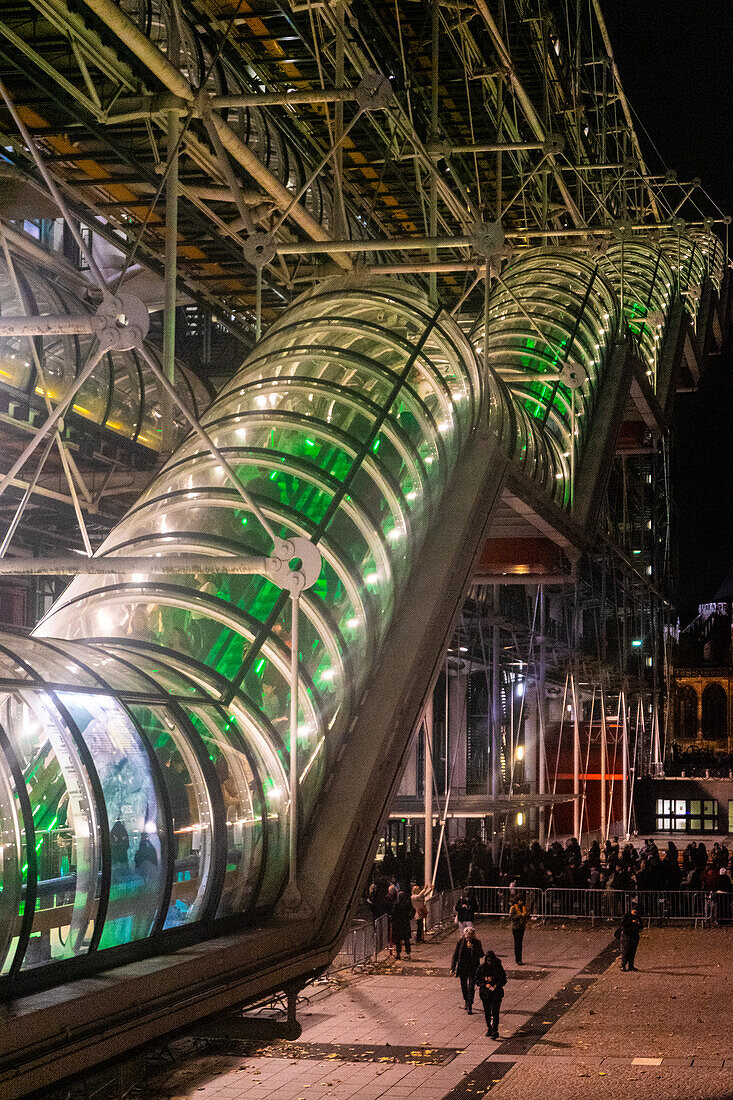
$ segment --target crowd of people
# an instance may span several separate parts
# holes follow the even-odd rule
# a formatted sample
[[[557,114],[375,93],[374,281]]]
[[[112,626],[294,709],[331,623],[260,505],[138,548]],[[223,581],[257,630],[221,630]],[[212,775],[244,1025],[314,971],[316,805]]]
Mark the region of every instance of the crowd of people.
[[[583,889],[652,891],[657,890],[724,891],[730,894],[732,862],[727,847],[716,842],[708,851],[704,843],[691,841],[681,850],[670,840],[661,851],[654,840],[648,839],[638,848],[629,842],[621,846],[617,838],[610,839],[602,846],[596,840],[583,852],[576,838],[569,839],[563,844],[556,840],[544,849],[538,842],[505,845],[498,860],[494,861],[490,847],[477,838],[463,838],[450,845],[448,852],[450,863],[443,857],[439,863],[435,886],[436,891],[457,887],[503,886],[547,889],[553,887]],[[375,918],[389,911],[399,890],[409,895],[412,883],[423,881],[423,855],[419,849],[398,848],[396,852],[388,847],[383,858],[375,863],[367,901]],[[391,902],[387,896],[393,886]]]
[[[675,742],[665,761],[665,776],[674,776],[726,778],[733,778],[733,754],[696,745],[683,749]]]
[[[513,936],[515,965],[522,966],[524,933],[532,917],[520,885],[545,886],[555,882],[564,886],[615,889],[677,889],[683,887],[725,892],[730,913],[731,884],[728,849],[716,843],[709,853],[704,844],[689,843],[681,855],[672,841],[661,854],[654,840],[647,840],[639,851],[630,843],[621,848],[617,840],[609,840],[603,848],[594,840],[585,855],[574,837],[563,845],[556,841],[545,850],[537,843],[505,847],[498,866],[493,863],[490,850],[478,839],[460,841],[452,847],[454,875],[461,872],[464,880],[453,914],[460,934],[451,960],[451,973],[459,979],[464,1009],[472,1016],[476,992],[483,1006],[488,1036],[498,1040],[500,1010],[508,975],[494,950],[485,950],[474,925],[478,909],[473,886],[505,884],[512,888],[508,918]],[[388,916],[390,955],[410,957],[413,920],[417,943],[423,942],[428,903],[433,887],[421,884],[422,853],[401,848],[395,853],[388,846],[383,859],[375,864],[366,900],[372,919]],[[633,972],[642,923],[634,905],[624,915],[615,937],[620,941],[621,969]]]

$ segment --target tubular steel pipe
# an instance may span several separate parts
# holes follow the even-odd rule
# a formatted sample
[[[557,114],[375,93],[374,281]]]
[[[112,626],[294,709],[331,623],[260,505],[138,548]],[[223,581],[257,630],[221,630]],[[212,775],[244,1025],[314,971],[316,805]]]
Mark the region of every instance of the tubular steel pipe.
[[[530,151],[543,151],[546,147],[546,143],[538,141],[534,142],[480,143],[457,145],[450,144],[450,154],[495,153]]]
[[[83,0],[93,12],[170,91],[188,104],[194,104],[197,96],[188,82],[148,37],[140,31],[121,9],[111,0]],[[212,119],[220,140],[229,153],[276,202],[281,209],[290,208],[288,216],[316,241],[327,242],[330,236],[318,222],[299,204],[292,204],[292,194],[284,184],[273,174],[220,116],[214,112]],[[348,261],[338,260],[339,266],[349,268]]]
[[[82,368],[91,345],[89,337],[102,332],[111,319],[88,311],[88,306],[68,289],[66,278],[60,283],[49,278],[44,268],[55,263],[54,256],[48,256],[43,266],[36,251],[30,259],[17,251],[24,245],[16,240],[17,234],[5,233],[13,251],[0,258],[0,345],[3,383],[35,408],[48,408],[59,400]],[[164,449],[161,419],[161,388],[137,351],[107,351],[73,399],[70,411],[75,417],[128,440],[149,451],[158,453]],[[192,372],[179,363],[177,391],[195,413],[202,410],[211,398],[203,385]],[[171,450],[186,431],[184,419],[176,413],[170,419],[172,431]]]
[[[100,557],[69,556],[26,558],[1,558],[0,563],[0,575],[27,576],[134,575],[155,576],[198,573],[243,575],[250,574],[267,575],[277,571],[273,567],[273,559],[260,555],[242,555],[230,556],[199,554],[168,554],[161,557],[104,556]]]
[[[101,332],[109,323],[107,319],[97,314],[90,313],[76,316],[64,315],[55,316],[51,315],[9,316],[0,317],[0,338],[25,337],[53,335],[89,335]]]
[[[304,105],[328,103],[340,103],[358,100],[359,96],[357,87],[333,89],[288,91],[283,93],[261,93],[234,95],[215,95],[210,98],[209,106],[214,109],[242,107],[258,107]]]

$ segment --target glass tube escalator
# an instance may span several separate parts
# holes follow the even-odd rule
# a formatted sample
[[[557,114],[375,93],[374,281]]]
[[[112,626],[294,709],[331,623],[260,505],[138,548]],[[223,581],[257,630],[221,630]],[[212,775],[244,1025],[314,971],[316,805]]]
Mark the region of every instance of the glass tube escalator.
[[[109,560],[109,574],[77,576],[29,638],[0,634],[0,716],[2,868],[2,990],[16,989],[24,971],[78,975],[89,965],[174,948],[182,935],[214,934],[217,919],[241,921],[270,910],[283,890],[288,868],[291,624],[288,596],[266,576],[206,572],[206,555],[270,554],[272,540],[217,460],[192,434],[185,439],[96,554]],[[571,453],[581,462],[598,392],[621,321],[620,304],[598,261],[570,251],[538,248],[510,262],[490,294],[488,346],[477,353],[456,322],[418,289],[395,280],[325,282],[299,300],[278,320],[202,417],[202,423],[280,539],[303,535],[318,544],[323,564],[316,583],[301,596],[298,665],[300,709],[295,730],[301,835],[308,829],[353,722],[393,616],[420,613],[399,601],[479,425],[536,487],[562,507],[570,506]],[[152,555],[197,553],[199,572],[172,576],[145,572]],[[631,253],[650,302],[668,303],[643,250]],[[117,555],[140,557],[140,573],[114,573]]]

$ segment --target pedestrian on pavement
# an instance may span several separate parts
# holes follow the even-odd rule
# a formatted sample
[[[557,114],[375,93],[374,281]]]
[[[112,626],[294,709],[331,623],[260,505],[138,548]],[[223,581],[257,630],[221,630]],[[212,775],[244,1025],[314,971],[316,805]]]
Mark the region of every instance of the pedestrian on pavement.
[[[429,883],[422,887],[416,884],[412,888],[412,892],[411,901],[415,911],[416,927],[416,943],[420,943],[424,941],[425,921],[428,915],[427,901],[432,894],[432,888]]]
[[[621,924],[617,934],[620,940],[621,950],[621,970],[637,971],[634,964],[642,927],[642,923],[639,917],[637,908],[633,905],[631,910],[624,913]]]
[[[394,952],[394,938],[392,920],[393,910],[397,900],[397,891],[394,885],[390,884],[384,900],[384,911],[388,921],[388,933],[389,953],[391,957]]]
[[[475,977],[483,956],[483,947],[476,934],[475,930],[472,926],[466,928],[456,945],[451,965],[451,974],[459,977],[465,1007],[468,1013],[472,1015],[475,990]]]
[[[514,942],[514,947],[515,961],[517,965],[523,965],[523,940],[526,926],[530,919],[530,914],[524,902],[524,898],[522,894],[517,894],[509,912],[509,916]]]
[[[490,950],[486,954],[485,959],[476,973],[476,983],[483,1006],[487,1028],[486,1035],[495,1040],[499,1038],[499,1019],[501,1003],[507,978],[503,965],[494,952]]]
[[[410,900],[404,892],[400,890],[392,911],[392,938],[396,951],[396,958],[401,959],[401,949],[403,944],[407,958],[411,953],[411,921],[416,912]]]
[[[726,867],[722,866],[718,870],[717,880],[715,888],[715,911],[718,924],[728,924],[730,920],[732,887],[729,873]]]
[[[465,932],[466,928],[473,925],[475,917],[475,907],[468,893],[464,890],[461,894],[455,906],[456,920],[461,933]]]

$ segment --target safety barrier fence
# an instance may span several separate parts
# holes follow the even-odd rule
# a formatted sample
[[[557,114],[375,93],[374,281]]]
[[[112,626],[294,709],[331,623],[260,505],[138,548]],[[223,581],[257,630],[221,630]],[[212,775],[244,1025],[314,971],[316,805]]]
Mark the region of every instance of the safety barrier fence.
[[[717,894],[705,891],[663,890],[599,890],[580,888],[549,888],[475,887],[472,891],[477,913],[488,916],[506,916],[516,896],[521,894],[531,915],[544,919],[579,919],[620,920],[624,913],[634,905],[645,922],[690,921],[728,921],[733,910],[730,894]]]
[[[388,949],[390,941],[390,925],[389,918],[385,913],[373,923],[366,921],[351,928],[345,938],[338,954],[331,964],[331,971],[352,968],[362,965],[374,959],[383,951]],[[448,890],[436,894],[427,901],[427,916],[424,920],[424,932],[435,931],[447,922],[452,921],[455,915],[455,905],[460,895],[460,890]],[[413,921],[413,932],[415,929],[415,921]]]
[[[682,891],[597,890],[581,888],[553,888],[473,887],[471,891],[478,916],[507,917],[514,901],[520,893],[532,917],[543,919],[576,919],[620,921],[625,912],[635,906],[641,919],[647,923],[688,922],[695,924],[728,923],[733,917],[733,899],[730,894],[704,891]],[[336,970],[359,966],[374,959],[389,946],[389,918],[384,914],[375,923],[365,922],[350,929],[331,968]],[[461,891],[449,890],[437,894],[428,900],[424,931],[432,931],[455,919],[455,906]]]

